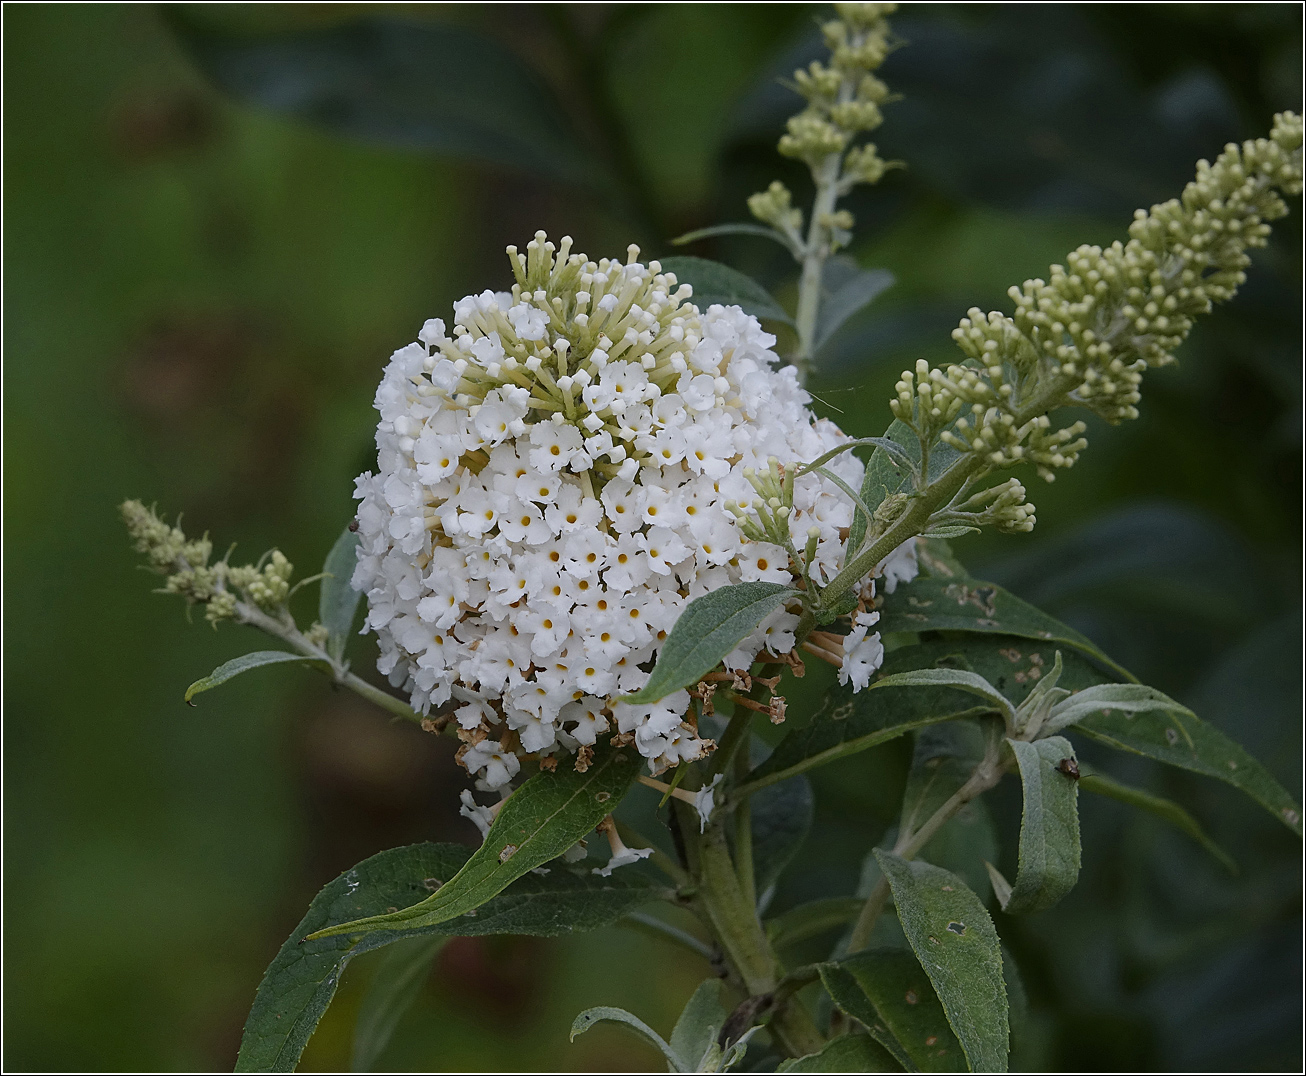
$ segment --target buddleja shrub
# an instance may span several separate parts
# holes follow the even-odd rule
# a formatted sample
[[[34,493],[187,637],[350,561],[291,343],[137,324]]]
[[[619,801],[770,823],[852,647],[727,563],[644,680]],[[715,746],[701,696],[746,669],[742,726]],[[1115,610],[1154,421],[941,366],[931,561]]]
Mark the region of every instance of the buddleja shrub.
[[[807,106],[790,120],[778,150],[810,167],[816,198],[805,214],[779,182],[748,201],[756,222],[707,229],[767,235],[791,252],[802,273],[793,317],[748,277],[704,259],[593,259],[538,232],[492,289],[462,300],[391,357],[376,395],[379,471],[356,480],[357,513],[320,573],[320,619],[303,632],[289,613],[292,567],[280,553],[238,567],[134,501],[122,506],[131,535],[172,594],[279,639],[281,648],[242,655],[191,686],[186,699],[261,665],[304,663],[430,732],[453,736],[479,796],[462,792],[462,811],[484,834],[479,849],[429,843],[379,852],[325,887],[267,970],[243,1032],[240,1071],[291,1071],[354,955],[392,947],[360,1016],[358,1055],[376,1056],[445,937],[500,933],[559,935],[635,917],[713,959],[722,972],[692,994],[669,1042],[622,1009],[594,1008],[576,1017],[572,1037],[602,1020],[623,1022],[655,1044],[674,1071],[722,1071],[743,1061],[788,1071],[1006,1070],[1012,974],[986,906],[958,875],[918,856],[957,812],[1010,775],[1025,797],[1015,879],[989,867],[995,901],[1010,915],[1050,909],[1073,887],[1080,869],[1079,790],[1121,798],[1202,836],[1184,810],[1080,765],[1073,743],[1082,737],[1234,784],[1300,834],[1300,810],[1260,764],[1197,715],[1136,679],[1083,636],[996,586],[971,577],[946,542],[982,528],[1028,532],[1036,520],[1020,478],[1003,476],[1026,465],[1049,482],[1087,447],[1078,408],[1115,423],[1137,418],[1144,372],[1170,363],[1197,316],[1234,296],[1250,257],[1302,184],[1302,120],[1281,113],[1267,138],[1227,147],[1173,200],[1137,212],[1125,241],[1079,248],[1042,278],[1011,288],[1012,314],[971,309],[954,332],[958,362],[903,371],[884,436],[855,440],[811,413],[802,383],[823,341],[889,282],[839,256],[855,225],[839,199],[891,168],[862,136],[879,125],[888,90],[874,74],[889,49],[888,4],[842,4],[824,30],[830,57],[793,76]],[[806,772],[907,734],[917,743],[898,828],[865,866],[860,897],[829,897],[766,919],[769,892],[811,816]],[[751,729],[787,718],[781,680],[815,659],[837,667],[838,686],[767,754]],[[612,813],[636,782],[661,791],[676,851],[666,855]],[[356,677],[342,657],[362,596],[393,695]],[[795,968],[786,958],[794,943],[843,925],[847,930],[827,961]],[[755,315],[791,322],[797,347],[783,359]],[[646,911],[661,901],[694,913],[701,939]],[[908,946],[886,946],[877,927],[891,905]]]

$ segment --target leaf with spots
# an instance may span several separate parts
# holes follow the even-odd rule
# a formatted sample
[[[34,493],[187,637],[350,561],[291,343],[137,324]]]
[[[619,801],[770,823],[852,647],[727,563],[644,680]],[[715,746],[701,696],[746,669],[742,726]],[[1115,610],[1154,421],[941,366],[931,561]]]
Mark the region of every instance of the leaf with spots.
[[[588,770],[582,774],[567,766],[531,777],[504,802],[483,843],[458,873],[427,899],[390,914],[372,916],[328,927],[314,936],[357,934],[386,929],[412,929],[438,924],[475,910],[527,872],[555,858],[588,834],[620,802],[643,761],[635,750],[610,749],[596,755]]]
[[[1178,712],[1153,711],[1140,713],[1108,709],[1083,718],[1069,728],[1110,747],[1146,756],[1176,767],[1224,781],[1245,793],[1300,836],[1303,832],[1301,810],[1297,803],[1261,763],[1216,728],[1194,716]]]
[[[619,700],[628,704],[649,704],[692,684],[714,667],[779,607],[800,595],[797,591],[777,583],[747,582],[723,587],[694,599],[684,610],[661,648],[648,683],[640,690]]]
[[[973,1071],[1006,1072],[1009,1042],[1008,1008],[1000,943],[991,919],[976,895],[955,874],[924,862],[910,862],[878,848],[874,855],[889,882],[900,922],[911,946],[930,981]]]
[[[1041,911],[1055,905],[1076,883],[1080,868],[1081,852],[1077,806],[1078,770],[1064,772],[1075,764],[1074,750],[1067,740],[1058,735],[1032,742],[1007,739],[1018,764],[1024,794],[1017,878],[1002,909],[1013,914]]]
[[[664,890],[637,873],[607,878],[555,868],[546,875],[526,874],[471,915],[422,928],[375,931],[364,935],[308,937],[326,927],[399,908],[436,890],[460,871],[474,851],[462,845],[427,843],[392,849],[368,858],[326,885],[313,900],[304,917],[271,962],[260,985],[245,1026],[236,1068],[240,1072],[292,1072],[307,1042],[332,999],[345,967],[354,956],[408,938],[510,934],[554,936],[606,926],[635,908],[666,895]]]
[[[1086,637],[994,584],[969,579],[950,581],[945,577],[921,575],[910,584],[898,586],[894,593],[886,596],[881,612],[880,631],[888,632],[955,631],[1007,635],[1061,644],[1080,652],[1122,680],[1136,681],[1132,674],[1111,659]]]
[[[905,949],[883,948],[865,951],[821,969],[822,980],[838,1007],[865,1025],[878,1042],[885,1044],[905,1068],[928,1072],[967,1072],[965,1055],[931,983],[917,959]]]

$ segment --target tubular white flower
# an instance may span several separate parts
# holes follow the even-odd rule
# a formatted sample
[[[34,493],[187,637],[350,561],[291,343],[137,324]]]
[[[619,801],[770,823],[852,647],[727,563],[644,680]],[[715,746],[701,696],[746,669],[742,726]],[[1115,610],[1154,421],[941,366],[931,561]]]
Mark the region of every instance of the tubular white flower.
[[[360,554],[353,584],[369,596],[367,628],[379,633],[381,670],[425,713],[456,700],[462,764],[489,789],[507,785],[527,757],[579,752],[579,766],[598,736],[612,729],[648,758],[653,772],[702,756],[712,745],[698,736],[686,692],[641,709],[614,702],[645,683],[662,642],[690,600],[718,587],[756,578],[790,582],[798,571],[781,545],[747,540],[726,504],[750,504],[756,495],[744,471],[767,467],[767,460],[808,461],[847,439],[831,422],[813,417],[792,368],[778,367],[773,338],[737,307],[712,306],[704,313],[688,302],[691,290],[630,249],[627,264],[572,254],[568,237],[557,248],[539,232],[524,254],[508,248],[517,282],[510,293],[485,292],[456,302],[451,333],[440,318],[426,321],[416,342],[394,353],[376,395],[379,473],[358,478]],[[837,570],[853,507],[833,483],[814,473],[796,479],[790,528],[800,548],[814,527],[822,535],[812,577],[827,578]],[[746,667],[758,653],[792,651],[797,617],[781,609],[730,656],[730,668]],[[862,464],[849,452],[827,465],[847,483],[860,486]],[[915,564],[895,555],[893,578],[911,578]]]

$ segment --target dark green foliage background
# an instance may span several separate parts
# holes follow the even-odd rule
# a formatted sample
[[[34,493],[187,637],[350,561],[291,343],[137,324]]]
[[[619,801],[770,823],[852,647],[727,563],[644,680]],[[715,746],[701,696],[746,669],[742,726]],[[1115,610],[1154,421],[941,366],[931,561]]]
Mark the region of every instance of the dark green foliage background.
[[[745,217],[742,200],[776,174],[803,181],[771,148],[796,99],[769,81],[813,54],[812,8],[780,5],[568,8],[430,6],[390,13],[491,36],[533,66],[556,92],[580,143],[600,147],[581,174],[609,176],[607,197],[526,171],[349,136],[240,104],[211,88],[157,7],[12,5],[5,14],[5,1065],[35,1069],[229,1068],[258,978],[321,884],[370,853],[414,840],[474,840],[455,803],[464,781],[447,743],[394,724],[301,669],[266,669],[182,706],[184,686],[262,639],[185,623],[176,604],[148,594],[113,508],[140,495],[253,557],[275,541],[309,575],[351,514],[350,478],[371,464],[372,392],[384,359],[459,295],[507,283],[502,247],[544,227],[597,256],[639,241],[655,256],[685,229]],[[1273,110],[1301,107],[1300,9],[1293,5],[906,7],[895,24],[912,45],[891,57],[882,74],[906,99],[888,108],[880,149],[911,165],[855,199],[861,264],[894,271],[899,282],[830,342],[816,390],[823,410],[856,435],[882,433],[895,375],[915,357],[951,358],[948,332],[970,304],[989,306],[1078,243],[1122,236],[1133,208],[1178,193],[1196,158],[1268,129]],[[1300,201],[1234,303],[1199,327],[1176,368],[1146,378],[1142,421],[1118,430],[1092,429],[1084,460],[1051,488],[1030,486],[1041,520],[1033,536],[958,541],[966,564],[1082,630],[1114,657],[1245,744],[1292,790],[1300,789]],[[1300,1056],[1300,846],[1283,827],[1223,786],[1082,746],[1099,769],[1183,801],[1244,868],[1232,879],[1186,838],[1111,801],[1082,796],[1085,872],[1060,907],[1025,921],[994,915],[1024,977],[1032,1013],[1017,1035],[1013,1066],[1114,1070],[1293,1068]],[[571,1017],[590,1004],[627,1006],[664,1034],[707,967],[660,942],[611,928],[566,940],[472,939],[452,942],[382,1063],[391,1068],[620,1069],[656,1065],[652,1053],[608,1027],[566,1044]],[[904,739],[817,773],[814,835],[781,882],[772,909],[854,890],[861,857],[892,823],[912,745]],[[352,7],[184,8],[191,39],[331,26],[351,41]],[[368,959],[359,959],[305,1056],[305,1068],[343,1068]],[[729,261],[791,297],[783,251],[744,237],[678,251]],[[1015,787],[991,796],[1010,878],[1020,810]],[[796,716],[827,679],[815,670],[789,697]],[[371,669],[371,643],[352,641],[356,666]]]

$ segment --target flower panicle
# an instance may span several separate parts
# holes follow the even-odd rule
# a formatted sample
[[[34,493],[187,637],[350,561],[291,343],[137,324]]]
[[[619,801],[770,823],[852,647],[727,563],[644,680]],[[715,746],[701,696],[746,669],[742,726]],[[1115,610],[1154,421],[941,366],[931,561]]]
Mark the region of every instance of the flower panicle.
[[[983,462],[982,472],[1030,461],[1044,480],[1053,481],[1056,471],[1073,465],[1086,444],[1083,421],[1055,429],[1047,413],[1064,406],[1082,406],[1112,424],[1137,417],[1143,371],[1170,364],[1198,315],[1231,298],[1245,279],[1249,249],[1266,245],[1271,222],[1288,212],[1282,196],[1302,193],[1302,118],[1287,111],[1277,115],[1269,137],[1228,145],[1213,164],[1203,160],[1181,197],[1136,212],[1127,242],[1077,248],[1044,279],[1028,280],[1008,292],[1016,307],[1014,315],[971,309],[952,335],[966,359],[940,370],[922,360],[902,375],[890,404],[895,417],[915,430],[924,451],[937,440]],[[1000,525],[1024,529],[1033,521],[1004,502]]]
[[[212,544],[207,535],[199,539],[189,539],[179,525],[171,525],[139,500],[126,500],[119,509],[137,553],[144,554],[149,570],[166,577],[162,592],[182,596],[189,606],[204,605],[206,619],[216,626],[217,621],[239,617],[239,606],[242,601],[268,614],[281,614],[292,589],[293,566],[280,550],[273,549],[255,564],[231,565],[228,559],[230,554],[211,564]],[[306,634],[310,640],[325,639],[326,629],[317,623]]]

